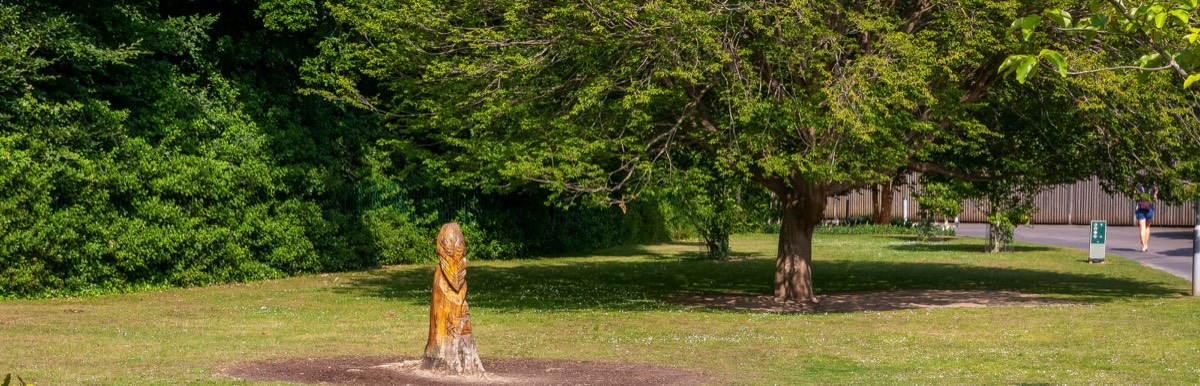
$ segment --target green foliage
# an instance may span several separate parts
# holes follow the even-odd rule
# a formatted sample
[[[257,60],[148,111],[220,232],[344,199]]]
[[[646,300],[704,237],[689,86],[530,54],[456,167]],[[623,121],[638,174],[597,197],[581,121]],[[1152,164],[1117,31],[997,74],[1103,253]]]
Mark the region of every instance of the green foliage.
[[[420,262],[436,260],[436,256],[431,253],[430,242],[435,235],[429,233],[428,227],[421,227],[411,219],[412,214],[407,213],[396,207],[384,207],[367,211],[363,216],[363,223],[370,237],[379,256],[379,264],[399,264]],[[463,231],[469,235],[473,232]]]
[[[875,224],[871,216],[850,216],[831,224],[827,223],[817,227],[815,232],[819,234],[854,235],[916,235],[921,237],[922,241],[926,241],[932,237],[951,236],[955,234],[954,228],[946,227],[934,227],[930,218],[923,218],[915,223],[906,221],[902,219],[891,219],[887,225]]]
[[[918,219],[917,230],[922,239],[929,239],[940,235],[944,228],[935,226],[934,222],[939,218],[945,219],[956,216],[962,211],[962,203],[969,188],[963,181],[939,181],[933,178],[925,178],[920,189],[914,196],[919,208],[917,215]]]
[[[272,156],[270,130],[260,125],[241,98],[247,86],[216,71],[213,54],[206,51],[216,17],[162,17],[137,4],[124,9],[106,8],[94,11],[48,5],[1,9],[19,35],[46,34],[20,56],[9,56],[25,69],[5,80],[19,84],[0,110],[7,119],[0,126],[0,203],[4,232],[0,239],[0,271],[14,279],[0,285],[0,296],[61,295],[118,291],[161,286],[186,286],[252,280],[361,265],[330,261],[319,252],[317,231],[338,227],[323,216],[321,207],[310,200],[283,196],[290,189]],[[112,35],[102,36],[89,33],[90,28],[109,28]]]
[[[564,254],[617,246],[668,241],[662,215],[658,212],[659,204],[652,201],[635,201],[628,203],[625,211],[612,207],[583,207],[563,208],[544,205],[546,197],[514,195],[494,196],[480,196],[471,212],[463,212],[455,220],[463,224],[464,236],[468,241],[468,254],[475,259],[510,259],[522,256]]]
[[[992,232],[990,250],[998,251],[1010,242],[1015,226],[1028,223],[1033,209],[1031,200],[1043,187],[1071,182],[1096,175],[1106,168],[1128,164],[1127,160],[1112,157],[1110,140],[1085,119],[1078,103],[1084,96],[1069,87],[1071,81],[1060,78],[1028,77],[1027,81],[1035,87],[1020,86],[1010,82],[1004,82],[992,88],[984,99],[986,103],[970,113],[974,123],[989,129],[981,131],[987,139],[958,145],[969,150],[962,152],[957,147],[938,150],[935,155],[969,177],[955,181],[942,176],[924,175],[921,182],[927,188],[917,197],[924,213],[920,215],[928,223],[925,228],[933,227],[932,216],[950,217],[958,213],[963,200],[974,199],[981,203],[981,210],[986,211]],[[1036,58],[1008,57],[1000,68],[1010,67],[1005,71],[1035,71]],[[1060,56],[1058,52],[1043,52],[1050,57]]]
[[[871,216],[861,215],[863,216],[849,216],[839,221],[838,225],[854,226],[872,224],[873,222]]]
[[[697,167],[689,169],[677,171],[667,196],[671,205],[679,209],[679,219],[684,220],[705,243],[709,258],[723,260],[729,258],[729,236],[738,229],[740,225],[747,222],[746,215],[739,202],[744,184],[739,184],[733,176],[721,175],[710,167]]]
[[[266,28],[276,30],[304,30],[315,26],[319,20],[317,16],[317,2],[313,0],[265,0],[259,2],[259,6],[254,12],[255,16],[261,18]]]
[[[742,175],[781,193],[798,180],[832,193],[863,182],[883,180],[915,159],[927,160],[926,151],[978,136],[975,125],[939,125],[939,120],[958,122],[973,100],[963,96],[988,85],[990,76],[973,70],[979,59],[996,56],[1004,32],[976,29],[977,22],[1012,17],[1016,11],[1011,3],[973,2],[935,7],[912,22],[905,7],[860,3],[748,3],[738,7],[702,2],[662,2],[643,7],[621,1],[601,1],[585,6],[569,3],[531,7],[523,1],[471,1],[453,4],[412,0],[375,3],[355,2],[331,6],[332,12],[349,30],[322,42],[322,54],[306,63],[305,72],[313,93],[393,117],[408,146],[418,142],[437,143],[440,151],[417,150],[415,157],[447,174],[446,180],[500,190],[516,184],[540,184],[566,196],[586,195],[599,202],[619,200],[653,189],[669,176],[679,149],[700,154],[719,168]]]
[[[1010,21],[1029,7],[1046,8],[1051,1],[1029,3],[970,0],[915,8],[907,2],[741,2],[734,6],[721,2],[663,1],[644,4],[618,0],[534,4],[519,0],[444,2],[424,0],[337,3],[329,11],[346,29],[321,41],[320,54],[306,62],[303,73],[312,88],[305,91],[385,116],[397,134],[396,149],[408,155],[407,163],[435,169],[442,182],[489,191],[514,191],[536,185],[553,191],[555,201],[612,204],[672,189],[666,182],[696,165],[751,181],[774,194],[787,242],[783,257],[805,266],[811,254],[805,240],[819,220],[823,199],[911,171],[994,179],[1027,172],[1060,156],[1035,139],[1050,132],[1079,133],[1057,127],[1058,120],[1034,119],[1039,103],[1004,106],[1012,92],[993,98],[993,88],[1006,87],[995,74],[1003,57],[1038,43],[1011,41],[997,23]],[[689,177],[690,197],[716,198],[679,212],[697,220],[700,235],[719,249],[729,224],[737,215],[705,216],[732,208],[708,180]],[[808,270],[780,265],[779,290],[810,297]],[[995,123],[997,110],[1024,117],[1025,126]],[[1024,80],[1036,71],[1036,60],[1022,59],[1014,69]],[[1009,143],[1036,144],[1020,152],[1003,151]],[[1038,24],[1040,16],[1018,23],[1018,27]],[[1065,95],[1043,95],[1059,106]]]
[[[974,195],[984,198],[980,201],[981,209],[987,212],[988,232],[988,240],[986,251],[995,253],[1004,250],[1010,250],[1016,227],[1022,225],[1031,225],[1033,217],[1037,209],[1034,204],[1034,199],[1039,189],[1035,184],[1026,184],[1013,180],[1005,180],[973,185]]]
[[[916,196],[916,200],[920,206],[918,230],[922,238],[937,236],[939,231],[943,229],[935,224],[938,217],[944,219],[955,216],[962,211],[962,202],[969,198],[978,200],[979,209],[985,212],[989,231],[986,251],[997,252],[1010,249],[1016,226],[1023,225],[1030,225],[1036,210],[1033,200],[1044,183],[1034,180],[1029,176],[1001,180],[972,182],[958,181],[945,181],[929,177],[923,178],[922,189]]]
[[[137,0],[108,4],[55,1],[0,5],[0,125],[0,278],[0,297],[62,296],[235,282],[426,260],[430,223],[453,212],[421,212],[415,205],[366,207],[356,202],[365,179],[379,179],[379,160],[405,152],[388,152],[396,139],[383,130],[374,114],[340,107],[318,97],[297,94],[299,60],[315,51],[309,40],[332,27],[312,0],[167,4]],[[498,258],[526,252],[614,245],[639,238],[622,234],[630,221],[609,215],[577,229],[584,235],[553,246],[520,241],[522,222],[491,219],[514,214],[478,212],[467,228],[479,242],[479,255]],[[605,227],[604,239],[593,240],[592,228]],[[541,206],[546,198],[533,195],[534,202],[520,209]],[[510,222],[503,228],[489,222]]]
[[[698,238],[704,242],[710,259],[724,260],[729,258],[728,240],[731,234],[739,232],[757,231],[771,220],[779,218],[770,207],[773,200],[765,190],[731,171],[721,168],[702,156],[694,153],[683,153],[675,156],[675,167],[670,178],[660,189],[656,189],[658,197],[662,197],[663,207],[672,238],[678,240]]]
[[[410,180],[394,181],[384,180],[365,183],[351,192],[351,210],[361,210],[364,226],[382,264],[398,264],[436,260],[431,243],[442,223],[453,221],[458,222],[467,241],[468,258],[483,260],[504,260],[521,256],[561,254],[616,246],[666,241],[668,237],[657,201],[641,201],[629,202],[624,213],[617,208],[583,207],[564,208],[545,204],[548,198],[545,193],[511,194],[484,194],[439,186],[427,176],[415,176]]]
[[[964,198],[964,192],[967,188],[966,184],[960,181],[947,181],[925,180],[920,186],[920,190],[916,193],[914,198],[920,208],[918,216],[922,218],[945,217],[952,217],[962,212],[962,202]]]
[[[1184,88],[1188,88],[1195,79],[1191,76],[1200,66],[1200,46],[1197,42],[1200,32],[1191,22],[1192,16],[1198,11],[1197,2],[1192,0],[1153,0],[1131,3],[1104,1],[1092,1],[1086,6],[1068,4],[1079,8],[1071,10],[1048,8],[1040,15],[1034,14],[1015,19],[1009,31],[1021,31],[1024,40],[1029,40],[1044,20],[1051,21],[1048,35],[1061,40],[1068,40],[1064,35],[1072,35],[1069,40],[1074,44],[1104,44],[1119,51],[1125,50],[1126,56],[1138,52],[1136,67],[1146,71],[1173,71],[1184,81]],[[1044,49],[1038,56],[1014,55],[1008,58],[1014,63],[1035,63],[1040,59],[1045,59],[1058,68],[1062,77],[1067,75],[1065,58],[1058,50]],[[1018,69],[1016,78],[1023,82],[1025,75]],[[1012,68],[1001,67],[1001,72],[1012,73]],[[1129,41],[1136,43],[1131,47]]]
[[[668,235],[671,240],[684,240],[697,239],[699,236],[692,221],[688,218],[687,213],[680,205],[676,205],[671,202],[673,200],[664,200],[661,204],[661,211],[665,219],[665,225]]]
[[[1136,2],[1090,1],[1085,4],[1068,2],[1047,8],[1043,14],[1076,15],[1060,19],[1058,25],[1022,24],[1020,29],[1027,40],[1031,33],[1044,40],[1034,46],[1046,47],[1037,58],[1045,59],[1058,68],[1061,75],[1079,75],[1070,81],[1073,95],[1088,122],[1094,125],[1103,138],[1098,143],[1107,159],[1124,162],[1100,162],[1098,174],[1110,192],[1124,192],[1136,181],[1153,181],[1163,188],[1169,200],[1178,202],[1200,196],[1200,170],[1191,156],[1200,150],[1200,141],[1193,140],[1200,129],[1194,116],[1188,111],[1194,104],[1193,83],[1200,78],[1196,73],[1200,68],[1200,30],[1195,23],[1199,3],[1194,0],[1149,0]],[[1012,55],[1006,63],[1021,63],[1034,58],[1028,55]],[[1080,70],[1073,72],[1064,70],[1068,62]],[[1013,66],[1000,69],[1012,73]]]
[[[1168,72],[1158,72],[1137,77],[1132,74],[1108,71],[1068,78],[1071,93],[1078,95],[1078,108],[1080,119],[1096,128],[1098,145],[1105,151],[1101,156],[1122,161],[1096,163],[1097,174],[1111,193],[1126,194],[1138,184],[1153,184],[1160,187],[1160,199],[1175,203],[1193,199],[1200,193],[1194,181],[1200,181],[1200,160],[1193,156],[1200,150],[1200,141],[1194,140],[1200,131],[1200,122],[1191,114],[1195,104],[1193,93],[1171,86],[1178,78]],[[1105,60],[1094,55],[1076,55],[1075,61],[1085,65],[1094,65]]]
[[[1016,197],[1010,196],[1000,196],[992,201],[993,208],[988,214],[987,219],[989,227],[989,242],[985,248],[990,252],[998,252],[1002,250],[1011,250],[1009,247],[1012,243],[1016,225],[1031,225],[1032,219],[1035,209],[1031,202],[1026,202]]]
[[[1044,50],[1036,57],[999,63],[1003,55],[1041,44],[1040,33],[1026,34],[1030,42],[1008,42],[1003,28],[981,28],[1018,17],[1018,7],[1061,9],[1055,4],[976,1],[945,3],[914,15],[904,4],[822,2],[726,4],[674,1],[642,5],[619,1],[530,5],[523,1],[348,1],[286,0],[170,3],[132,0],[110,3],[50,1],[0,5],[0,164],[0,276],[0,296],[43,296],[240,281],[428,259],[418,248],[438,222],[457,220],[477,243],[473,258],[502,259],[524,254],[558,253],[665,238],[667,218],[692,220],[719,251],[728,233],[770,224],[781,214],[767,200],[795,200],[800,190],[821,196],[888,179],[902,168],[943,169],[993,178],[1032,174],[1023,184],[1042,184],[1082,175],[1080,142],[1102,143],[1121,157],[1137,154],[1125,135],[1081,136],[1076,122],[1117,121],[1093,108],[1067,109],[1068,92],[1018,90],[994,83],[996,66],[1036,85],[1058,84],[1035,77],[1039,59],[1059,67],[1089,59],[1075,52]],[[1191,133],[1165,121],[1186,116],[1179,97],[1147,119],[1172,155],[1158,157],[1161,178],[1195,176],[1196,160],[1185,157]],[[1072,9],[1025,17],[1015,28],[1035,32],[1042,21],[1103,28],[1116,21]],[[1194,19],[1175,5],[1133,13],[1147,30],[1182,27]],[[364,187],[411,181],[412,185],[388,194],[387,205],[363,205]],[[1146,54],[1142,65],[1195,60],[1190,55]],[[1165,195],[1178,198],[1192,184],[1174,184]],[[774,192],[775,198],[742,185],[747,179]],[[689,200],[661,205],[674,188]],[[666,184],[679,169],[683,187]],[[1125,94],[1122,102],[1144,102]]]

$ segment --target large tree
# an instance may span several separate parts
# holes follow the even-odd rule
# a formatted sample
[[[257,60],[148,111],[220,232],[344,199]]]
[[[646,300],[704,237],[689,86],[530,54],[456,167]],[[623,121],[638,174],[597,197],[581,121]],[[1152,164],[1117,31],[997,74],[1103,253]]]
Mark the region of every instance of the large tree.
[[[1000,78],[996,71],[1015,42],[1005,38],[1000,22],[1024,13],[1011,2],[969,1],[643,1],[595,0],[578,2],[383,0],[344,3],[331,9],[350,29],[323,42],[323,54],[306,64],[315,92],[375,111],[389,118],[406,139],[395,142],[397,153],[442,173],[447,181],[502,189],[528,182],[551,187],[568,199],[586,196],[617,204],[655,187],[677,167],[671,157],[681,147],[707,155],[720,169],[741,174],[774,193],[782,212],[774,291],[778,299],[814,300],[811,278],[812,238],[828,196],[891,179],[900,169],[964,176],[951,166],[939,165],[933,154],[974,151],[972,144],[1000,139],[1006,127],[988,126],[970,113]],[[973,176],[987,176],[988,168],[979,168]]]

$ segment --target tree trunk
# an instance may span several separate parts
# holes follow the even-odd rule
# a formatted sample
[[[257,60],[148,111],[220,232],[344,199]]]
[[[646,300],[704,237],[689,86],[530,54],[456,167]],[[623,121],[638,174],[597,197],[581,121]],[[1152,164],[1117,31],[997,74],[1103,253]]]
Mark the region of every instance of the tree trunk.
[[[1012,228],[992,223],[987,224],[987,232],[988,242],[984,250],[989,253],[999,253],[1011,248],[1012,232]]]
[[[710,229],[704,234],[704,238],[708,253],[708,258],[716,260],[728,260],[730,252],[729,239],[729,232],[722,229]]]
[[[471,328],[467,298],[465,246],[460,228],[456,223],[449,223],[442,226],[436,240],[439,263],[434,273],[433,292],[430,314],[429,335],[421,367],[436,373],[452,375],[468,375],[483,376],[485,372],[478,355]]]
[[[812,286],[811,266],[813,234],[823,215],[826,196],[824,186],[795,178],[788,192],[778,193],[782,210],[781,224],[774,285],[774,296],[780,300],[810,302],[816,301]]]
[[[887,182],[873,187],[874,194],[873,223],[879,225],[889,225],[891,217],[891,209],[894,199],[894,191],[892,181]]]

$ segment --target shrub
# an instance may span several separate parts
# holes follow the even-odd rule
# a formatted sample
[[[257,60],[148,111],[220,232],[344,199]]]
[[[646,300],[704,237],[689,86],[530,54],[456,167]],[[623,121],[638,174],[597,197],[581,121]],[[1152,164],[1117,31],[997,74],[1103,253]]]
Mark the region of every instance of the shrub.
[[[529,255],[548,255],[575,252],[629,244],[656,242],[668,240],[658,201],[629,201],[625,212],[615,207],[576,206],[564,208],[547,204],[548,195],[535,193],[500,195],[457,190],[439,186],[430,179],[415,176],[406,181],[374,180],[354,189],[359,198],[350,200],[365,208],[362,216],[367,232],[366,238],[382,262],[389,264],[421,260],[395,260],[399,254],[422,254],[434,258],[429,242],[443,223],[453,221],[459,223],[467,242],[469,258],[486,260],[507,259]],[[410,248],[418,248],[412,252],[404,252]]]
[[[367,211],[363,216],[363,224],[378,257],[377,262],[381,264],[402,264],[436,260],[431,241],[435,236],[428,228],[419,226],[420,221],[413,221],[413,215],[394,207],[384,207]]]
[[[309,40],[264,30],[260,24],[228,21],[251,19],[250,6],[219,7],[223,14],[167,14],[153,3],[133,2],[117,7],[78,2],[19,2],[1,5],[0,61],[6,70],[0,76],[0,298],[75,295],[244,281],[432,259],[426,248],[441,221],[460,220],[476,242],[477,257],[492,258],[610,246],[642,237],[654,226],[643,221],[645,212],[623,217],[615,208],[547,209],[545,194],[489,195],[437,186],[425,178],[387,186],[385,176],[409,175],[409,171],[377,166],[385,160],[406,160],[402,152],[387,154],[379,149],[391,133],[371,112],[350,111],[317,96],[295,94],[300,85],[293,54],[313,49]],[[545,224],[561,218],[566,225],[546,230]],[[367,189],[402,187],[388,191]]]

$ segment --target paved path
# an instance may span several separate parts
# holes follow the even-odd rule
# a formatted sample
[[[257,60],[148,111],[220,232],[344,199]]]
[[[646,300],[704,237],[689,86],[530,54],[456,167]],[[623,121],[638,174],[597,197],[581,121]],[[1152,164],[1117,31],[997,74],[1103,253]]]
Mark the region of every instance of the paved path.
[[[1151,227],[1151,235],[1148,252],[1141,252],[1137,226],[1109,226],[1106,232],[1106,255],[1116,255],[1138,261],[1144,264],[1190,280],[1192,271],[1194,228],[1173,228]],[[1031,227],[1018,227],[1013,238],[1017,241],[1064,246],[1088,250],[1090,241],[1090,225],[1035,225]],[[956,232],[958,236],[985,237],[985,224],[961,224]]]

